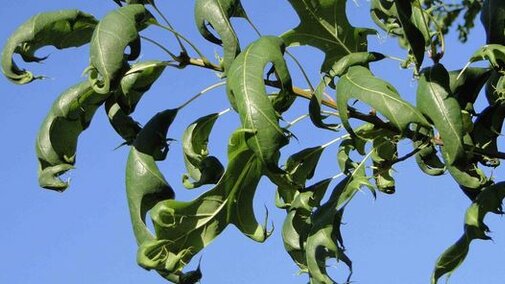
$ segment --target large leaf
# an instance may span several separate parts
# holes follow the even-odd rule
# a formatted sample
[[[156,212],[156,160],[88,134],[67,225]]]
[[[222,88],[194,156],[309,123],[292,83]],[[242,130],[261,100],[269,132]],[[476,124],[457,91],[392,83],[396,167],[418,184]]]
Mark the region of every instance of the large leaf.
[[[240,45],[236,34],[230,22],[230,18],[235,17],[247,17],[245,12],[239,0],[197,0],[195,3],[195,21],[199,31],[205,39],[216,44],[223,44],[224,56],[222,64],[226,73],[235,58],[240,52]],[[209,25],[216,31],[220,38],[217,38],[208,28]]]
[[[457,161],[465,157],[465,151],[463,145],[463,137],[465,133],[460,106],[456,98],[451,94],[449,75],[445,68],[441,64],[437,64],[432,67],[425,69],[420,77],[417,93],[417,107],[423,114],[431,120],[439,132],[442,139],[444,141],[443,154],[444,159],[446,159],[448,164],[453,164]]]
[[[344,56],[356,52],[367,51],[367,35],[372,34],[376,34],[374,30],[363,28],[354,28],[349,22],[346,16],[346,0],[288,0],[296,11],[300,18],[300,24],[295,28],[286,32],[282,36],[287,45],[293,46],[300,45],[310,45],[319,49],[325,53],[325,58],[321,68],[321,72],[326,72],[337,61]]]
[[[482,5],[481,21],[486,31],[487,39],[487,44],[498,44],[505,45],[505,36],[504,32],[505,28],[505,2],[500,0],[484,0],[483,7]]]
[[[237,57],[230,68],[227,92],[231,103],[239,113],[243,130],[246,134],[247,144],[267,168],[274,171],[278,169],[277,163],[280,148],[288,143],[289,135],[286,130],[279,126],[279,117],[272,103],[267,96],[263,76],[266,65],[272,63],[282,88],[281,94],[277,95],[277,101],[284,105],[283,101],[291,102],[293,97],[292,93],[291,79],[283,56],[284,44],[280,38],[270,36],[261,38],[253,43]]]
[[[209,156],[208,147],[207,147],[209,136],[216,121],[220,114],[218,113],[214,113],[200,118],[193,122],[185,131],[182,139],[185,165],[188,173],[183,175],[183,183],[186,188],[195,188],[205,184],[216,184],[223,174],[224,168],[220,161],[215,156]],[[191,183],[190,178],[194,179],[195,181]]]
[[[20,54],[24,61],[29,62],[40,62],[47,57],[40,58],[35,56],[35,52],[42,47],[51,45],[59,49],[81,46],[89,42],[97,21],[93,16],[77,10],[61,10],[61,11],[42,13],[36,15],[21,25],[17,29],[10,37],[4,47],[1,57],[3,74],[11,81],[18,84],[25,84],[42,77],[35,76],[30,72],[19,68],[13,60],[14,53]]]
[[[109,13],[100,21],[95,30],[91,39],[90,60],[90,66],[88,67],[89,79],[92,84],[94,90],[99,93],[107,93],[118,84],[121,77],[121,72],[125,67],[126,60],[134,60],[140,55],[140,38],[138,32],[146,27],[150,21],[154,21],[150,12],[146,10],[144,6],[139,4],[135,4],[119,8]],[[131,53],[127,55],[123,53],[128,45]]]
[[[145,126],[139,134],[131,148],[126,167],[126,189],[132,225],[137,242],[140,245],[147,241],[154,239],[145,222],[146,213],[159,202],[163,200],[175,198],[175,194],[170,186],[157,166],[155,161],[164,159],[168,150],[168,146],[166,143],[166,135],[169,127],[177,114],[177,110],[170,109],[156,114]],[[163,147],[161,151],[164,155],[160,156],[160,151]]]
[[[61,191],[65,190],[68,186],[68,182],[63,181],[57,177],[74,167],[77,145],[79,134],[88,127],[96,110],[106,99],[108,95],[102,95],[93,91],[89,82],[85,81],[70,88],[60,95],[54,103],[50,111],[43,122],[36,140],[36,149],[39,162],[39,183],[41,187]]]
[[[239,130],[234,133],[230,139],[228,151],[229,162],[225,174],[215,187],[191,202],[184,202],[172,200],[167,200],[159,203],[150,211],[156,233],[156,240],[144,243],[139,250],[138,259],[140,264],[147,269],[155,269],[162,272],[175,273],[179,272],[191,259],[196,254],[220,234],[229,224],[233,224],[248,237],[256,241],[263,242],[270,234],[265,228],[257,222],[254,215],[252,202],[257,185],[261,177],[261,163],[252,151],[248,147],[245,141],[245,133]]]
[[[465,219],[464,233],[457,242],[447,249],[438,259],[432,276],[431,283],[436,284],[441,277],[446,274],[449,276],[458,268],[465,259],[469,251],[471,242],[476,239],[488,240],[492,239],[486,234],[490,230],[484,223],[484,218],[486,214],[490,212],[502,215],[502,203],[505,196],[505,183],[501,182],[488,187],[483,191],[479,195],[466,212]]]
[[[337,104],[343,125],[350,134],[355,134],[350,125],[347,110],[347,104],[350,99],[356,99],[369,105],[388,119],[392,125],[396,127],[401,133],[407,131],[410,124],[415,124],[419,126],[429,127],[429,123],[417,109],[406,101],[402,99],[394,87],[388,83],[374,76],[367,68],[360,66],[354,66],[349,68],[348,72],[342,76],[337,85]]]

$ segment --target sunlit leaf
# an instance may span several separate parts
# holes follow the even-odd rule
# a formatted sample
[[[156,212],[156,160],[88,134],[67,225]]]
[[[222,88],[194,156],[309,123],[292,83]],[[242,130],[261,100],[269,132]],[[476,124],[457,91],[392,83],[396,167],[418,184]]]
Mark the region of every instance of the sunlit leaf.
[[[195,3],[195,21],[199,31],[205,39],[216,44],[223,44],[224,56],[222,64],[226,72],[228,70],[236,56],[240,53],[240,45],[236,34],[230,22],[230,18],[235,17],[240,17],[247,18],[246,14],[239,0],[197,0]],[[216,31],[220,38],[218,38],[208,29],[208,25]]]
[[[20,26],[17,29],[9,38],[3,49],[1,57],[3,74],[11,81],[18,84],[24,84],[43,77],[34,75],[29,71],[19,68],[13,60],[13,54],[18,54],[27,62],[40,62],[47,57],[36,57],[35,52],[42,47],[51,45],[58,49],[81,46],[89,42],[97,21],[93,16],[77,10],[60,10],[62,11],[40,13],[31,18]]]
[[[248,147],[245,141],[245,133],[237,130],[230,139],[228,151],[229,164],[222,178],[216,186],[193,201],[187,202],[168,200],[158,203],[151,211],[151,215],[156,232],[156,240],[144,243],[140,248],[138,258],[140,265],[147,269],[155,269],[162,272],[176,273],[180,271],[192,258],[196,254],[218,236],[229,224],[233,224],[248,237],[256,241],[263,242],[270,234],[265,227],[257,222],[254,214],[252,202],[257,185],[261,177],[261,163],[252,151]]]
[[[345,13],[347,0],[288,0],[296,11],[300,19],[300,24],[295,28],[284,33],[282,36],[288,46],[307,45],[314,46],[325,53],[325,58],[321,68],[321,72],[327,72],[335,62],[344,56],[356,52],[367,51],[367,35],[375,34],[375,30],[364,28],[354,28],[349,22]]]
[[[293,98],[291,87],[291,79],[283,56],[284,44],[280,38],[270,36],[261,38],[253,43],[237,57],[230,68],[227,90],[230,101],[240,115],[243,130],[246,136],[247,144],[265,166],[273,172],[279,172],[277,163],[279,156],[279,149],[290,141],[288,131],[279,126],[279,116],[274,107],[276,102],[282,104],[286,101],[290,104]],[[277,101],[272,103],[267,96],[263,76],[265,67],[268,63],[272,63],[275,69],[275,73],[281,83],[282,91],[277,97]]]
[[[484,217],[489,212],[502,215],[502,203],[505,196],[505,183],[501,182],[490,186],[480,193],[478,197],[466,211],[465,220],[464,232],[460,239],[453,245],[446,250],[438,259],[432,276],[431,283],[436,284],[441,277],[446,274],[449,276],[458,268],[465,259],[469,251],[471,242],[476,239],[488,240],[491,239],[487,234],[490,230],[484,223]]]
[[[416,108],[401,98],[397,91],[391,84],[376,77],[367,68],[360,66],[352,66],[347,73],[342,76],[337,85],[337,104],[343,125],[350,134],[355,134],[348,120],[347,105],[348,101],[352,99],[356,99],[369,105],[384,116],[402,133],[408,130],[409,124],[415,124],[419,126],[429,127],[429,123]]]
[[[437,64],[432,67],[423,70],[419,83],[417,93],[417,106],[420,111],[433,122],[439,132],[441,137],[444,142],[443,155],[449,164],[453,164],[464,157],[465,153],[463,145],[463,137],[465,133],[461,113],[461,109],[458,102],[451,92],[450,87],[449,74],[441,64]]]
[[[150,12],[146,10],[144,6],[139,4],[135,4],[119,8],[107,14],[98,24],[91,39],[90,64],[87,70],[89,73],[89,79],[92,84],[94,90],[99,93],[108,93],[111,89],[116,87],[121,77],[121,72],[125,67],[126,60],[135,60],[140,55],[140,38],[138,32],[146,27],[153,18]],[[130,47],[130,54],[124,54],[126,47]]]
[[[53,105],[50,111],[43,122],[36,140],[36,145],[37,157],[39,161],[39,183],[41,187],[61,191],[65,190],[69,184],[57,177],[74,167],[75,161],[77,144],[79,135],[88,127],[96,110],[105,100],[108,96],[95,93],[88,82],[82,82],[70,88],[60,95]]]

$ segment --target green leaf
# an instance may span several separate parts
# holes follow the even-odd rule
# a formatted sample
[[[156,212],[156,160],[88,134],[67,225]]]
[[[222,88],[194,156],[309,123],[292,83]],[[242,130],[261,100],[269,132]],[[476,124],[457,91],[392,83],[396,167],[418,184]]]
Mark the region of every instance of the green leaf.
[[[375,30],[364,28],[354,28],[349,22],[346,15],[346,0],[288,0],[296,11],[300,19],[300,24],[295,28],[286,32],[281,36],[288,46],[309,45],[317,48],[325,53],[325,58],[321,68],[321,72],[327,72],[335,62],[346,55],[356,52],[367,51],[367,35],[376,34]]]
[[[240,45],[236,34],[231,24],[230,18],[237,17],[248,18],[239,0],[197,0],[195,3],[195,21],[199,31],[203,37],[209,41],[223,46],[224,52],[224,56],[222,64],[226,73],[229,69],[234,59],[240,52]],[[217,38],[208,28],[209,25],[216,31],[220,38]]]
[[[88,127],[96,110],[105,100],[108,96],[95,93],[88,82],[83,82],[73,86],[60,95],[53,104],[50,111],[43,122],[38,134],[36,142],[36,147],[37,157],[39,161],[39,183],[41,187],[58,191],[63,191],[68,187],[69,183],[61,180],[58,177],[73,167],[75,160],[77,144],[79,135]]]
[[[330,178],[321,181],[304,189],[303,192],[297,192],[290,207],[288,214],[285,219],[283,224],[282,235],[285,249],[297,265],[298,265],[302,272],[308,272],[305,249],[305,245],[311,226],[312,226],[310,217],[313,209],[319,206],[320,202],[324,195],[332,179]]]
[[[369,105],[388,119],[393,126],[394,126],[402,133],[408,130],[409,125],[413,123],[421,127],[429,127],[429,123],[416,108],[401,98],[395,88],[390,84],[374,76],[367,68],[360,66],[352,66],[346,74],[342,76],[337,85],[337,104],[343,125],[350,134],[355,135],[348,120],[347,103],[350,99],[356,99]]]
[[[346,73],[350,67],[358,65],[367,66],[371,62],[382,60],[385,55],[375,52],[355,52],[343,57],[333,64],[327,75],[324,76],[314,92],[309,104],[309,115],[314,125],[320,128],[332,130],[336,130],[339,126],[336,124],[327,124],[323,122],[324,117],[321,114],[321,106],[323,93],[326,86],[333,84],[333,80],[335,77],[339,77]]]
[[[117,96],[117,100],[121,107],[125,112],[127,114],[132,114],[135,110],[136,106],[143,96],[160,77],[167,65],[168,62],[156,60],[134,63],[121,79]]]
[[[450,87],[449,75],[445,68],[441,64],[437,64],[432,67],[426,69],[422,72],[417,91],[417,107],[423,114],[431,120],[439,132],[441,137],[444,142],[444,146],[442,149],[443,156],[448,164],[452,165],[465,157],[465,151],[463,145],[463,137],[465,134],[461,113],[461,109],[458,102],[451,92]]]
[[[126,189],[131,220],[138,246],[154,239],[146,224],[145,220],[147,212],[153,208],[156,204],[164,200],[175,198],[175,193],[160,171],[155,161],[160,160],[160,147],[163,147],[164,159],[169,148],[166,142],[166,135],[169,127],[177,114],[177,110],[171,109],[158,113],[147,123],[138,136],[131,148],[126,167]]]
[[[184,160],[188,174],[183,174],[183,182],[185,187],[190,189],[198,187],[205,184],[213,184],[217,183],[223,174],[224,168],[220,161],[215,156],[209,156],[209,154],[207,146],[209,137],[215,122],[219,117],[220,113],[214,113],[200,118],[193,122],[185,131],[182,138],[183,144]],[[195,182],[190,182],[189,178],[195,179]]]
[[[490,105],[499,104],[505,104],[505,76],[498,72],[493,70],[489,79],[487,82],[485,91],[487,100]]]
[[[300,185],[305,185],[306,181],[312,178],[314,174],[320,158],[325,148],[325,147],[320,146],[313,147],[304,149],[290,156],[286,163],[285,170],[290,176],[292,181]],[[283,184],[278,187],[277,192],[276,205],[280,208],[284,208],[286,209],[290,207],[298,191],[296,187],[290,186]]]
[[[290,141],[288,131],[279,126],[279,116],[272,103],[267,96],[263,77],[264,69],[268,63],[272,63],[281,84],[282,91],[277,97],[277,102],[290,101],[294,98],[292,92],[291,79],[283,56],[284,44],[280,38],[269,36],[263,37],[249,45],[235,60],[230,68],[227,90],[228,96],[232,105],[239,113],[243,130],[246,136],[247,144],[265,166],[273,172],[280,172],[277,163],[279,156],[279,149]]]
[[[417,70],[419,70],[424,58],[425,47],[430,39],[430,35],[429,30],[426,29],[426,24],[428,23],[428,19],[426,19],[421,7],[415,4],[416,1],[408,0],[394,0],[398,19],[401,24],[403,30],[404,40],[408,43],[410,56],[412,58],[407,61],[413,60]]]
[[[488,44],[484,45],[480,48],[473,54],[469,60],[468,65],[472,63],[484,60],[488,60],[491,65],[495,70],[500,71],[505,70],[505,46],[498,44]]]
[[[91,40],[90,65],[87,70],[89,73],[89,79],[92,84],[94,90],[99,93],[108,93],[112,88],[115,89],[121,77],[121,71],[125,68],[126,60],[134,60],[140,55],[140,38],[138,32],[146,27],[150,21],[154,21],[153,17],[150,12],[146,10],[144,6],[139,4],[135,4],[119,8],[109,13],[100,21],[95,30]],[[128,45],[130,48],[130,54],[126,55],[123,53]]]
[[[463,71],[461,70],[457,70],[449,72],[450,82],[450,89],[452,94],[456,98],[460,105],[461,109],[470,112],[474,112],[473,106],[481,90],[491,76],[492,71],[486,68],[468,68]]]
[[[142,128],[138,122],[124,112],[116,101],[114,97],[109,97],[105,104],[105,110],[110,123],[113,128],[125,141],[124,143],[127,145],[131,145],[136,138],[138,134]]]
[[[437,150],[433,144],[429,140],[428,142],[422,141],[415,141],[414,144],[416,148],[421,148],[415,156],[416,161],[420,169],[425,173],[432,176],[438,176],[444,174],[446,170],[446,166],[440,159],[437,154]]]
[[[471,135],[475,146],[492,153],[498,152],[497,138],[501,136],[501,132],[505,116],[505,106],[501,105],[492,105],[483,110],[478,116],[474,124],[474,127]],[[501,163],[497,158],[484,157],[480,160],[484,165],[496,167]]]
[[[486,31],[487,39],[486,43],[491,44],[498,44],[505,45],[505,35],[503,31],[505,30],[505,2],[500,0],[484,0],[483,7],[482,5],[481,21]]]
[[[398,157],[397,142],[399,141],[395,141],[395,134],[384,129],[373,138],[373,150],[371,156],[373,163],[373,174],[376,184],[377,189],[384,193],[391,194],[395,192],[395,181],[392,175],[393,171],[392,164]]]
[[[223,231],[229,224],[233,224],[248,237],[256,241],[263,242],[270,234],[263,225],[258,224],[254,215],[252,203],[255,191],[262,174],[261,163],[253,152],[249,150],[245,140],[245,133],[239,130],[234,133],[230,139],[228,151],[229,164],[222,178],[216,186],[191,202],[184,202],[172,200],[167,200],[159,203],[150,211],[156,233],[156,240],[144,243],[139,250],[138,258],[140,265],[147,269],[155,269],[162,272],[175,273],[180,271],[190,261],[192,257],[205,247]]]
[[[448,278],[459,266],[465,259],[469,251],[471,242],[476,239],[488,240],[492,239],[486,234],[490,230],[484,223],[484,218],[486,214],[490,212],[502,215],[502,203],[505,196],[505,183],[501,182],[490,186],[480,193],[477,198],[467,210],[465,216],[465,221],[464,232],[459,240],[445,251],[438,259],[432,276],[431,283],[436,284],[441,277],[447,274]]]
[[[1,55],[2,61],[2,72],[10,81],[19,84],[25,84],[37,79],[42,78],[42,76],[35,76],[29,71],[19,68],[13,60],[14,53],[19,54],[25,62],[40,62],[47,57],[38,58],[35,54],[37,50],[45,46],[51,45],[58,49],[81,46],[89,42],[97,21],[93,16],[77,10],[59,10],[61,11],[40,13],[31,18],[16,29],[16,30],[10,37],[4,47]]]

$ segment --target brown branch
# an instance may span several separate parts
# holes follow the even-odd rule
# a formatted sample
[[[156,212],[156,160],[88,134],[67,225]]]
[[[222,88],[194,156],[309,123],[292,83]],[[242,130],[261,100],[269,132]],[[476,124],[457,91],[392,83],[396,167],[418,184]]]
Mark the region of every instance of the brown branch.
[[[395,133],[400,134],[399,130],[389,123],[383,121],[377,116],[373,114],[365,114],[358,111],[352,107],[347,106],[348,116],[362,121],[370,123],[377,127],[389,130]],[[191,58],[186,54],[182,54],[175,59],[180,65],[181,69],[189,65],[209,69],[220,72],[224,71],[221,66],[199,59]],[[443,141],[438,137],[432,137],[410,130],[403,134],[412,141],[426,140],[430,140],[434,145],[443,146]],[[470,145],[464,145],[465,149],[476,154],[493,158],[504,159],[505,161],[505,153],[496,151],[490,151]],[[293,86],[293,93],[297,96],[310,100],[312,97],[311,91],[306,90]],[[322,104],[330,108],[339,111],[336,104],[333,100],[322,99]],[[265,80],[265,84],[272,87],[280,88],[279,82],[275,81]],[[412,155],[416,153],[413,150]]]

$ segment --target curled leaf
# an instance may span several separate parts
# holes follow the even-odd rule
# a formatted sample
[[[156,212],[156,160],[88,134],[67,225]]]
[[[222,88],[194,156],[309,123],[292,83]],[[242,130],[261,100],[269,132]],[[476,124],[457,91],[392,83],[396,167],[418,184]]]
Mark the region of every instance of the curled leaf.
[[[471,134],[475,146],[490,152],[498,152],[498,145],[497,140],[501,133],[505,116],[505,105],[492,105],[483,110],[478,116],[476,121],[475,121],[473,130]],[[482,157],[480,162],[486,165],[495,167],[499,165],[500,161],[496,158]]]
[[[135,140],[131,148],[126,167],[126,189],[130,214],[134,232],[138,246],[154,239],[145,222],[145,218],[148,211],[152,209],[157,203],[167,199],[171,199],[175,197],[175,193],[160,171],[155,161],[164,159],[168,150],[168,146],[166,142],[166,136],[169,128],[174,119],[177,114],[177,110],[170,109],[156,114],[144,127]]]
[[[425,173],[432,176],[438,176],[444,174],[446,170],[446,166],[440,159],[437,154],[437,150],[431,143],[423,146],[422,143],[416,143],[416,147],[422,147],[422,149],[416,154],[415,158],[418,165],[421,170]]]
[[[139,123],[125,113],[113,97],[110,97],[105,104],[105,110],[110,123],[113,128],[124,140],[126,145],[131,145],[136,138],[138,134],[142,128]]]
[[[469,251],[471,242],[476,239],[488,240],[492,239],[487,234],[490,230],[484,223],[484,218],[488,212],[503,215],[502,204],[505,194],[505,183],[501,182],[490,186],[484,189],[478,196],[466,212],[465,217],[464,233],[457,242],[450,247],[438,258],[431,280],[431,284],[436,284],[443,275],[451,275],[465,259]]]
[[[291,92],[291,79],[283,56],[284,44],[280,38],[269,36],[261,38],[253,43],[237,57],[230,68],[227,90],[228,96],[232,105],[239,113],[243,130],[246,134],[247,144],[270,171],[278,172],[277,161],[279,157],[279,149],[288,143],[290,134],[279,126],[279,116],[274,107],[275,103],[290,105],[294,97]],[[277,95],[276,102],[272,103],[267,96],[263,77],[264,69],[268,63],[272,63],[282,88],[281,94]]]
[[[192,257],[205,247],[223,231],[229,224],[233,224],[248,237],[256,241],[263,242],[270,234],[265,228],[256,221],[252,203],[255,191],[262,174],[260,162],[255,155],[248,147],[245,141],[244,132],[236,131],[230,139],[228,151],[229,164],[222,178],[215,187],[191,202],[186,202],[171,200],[160,202],[150,211],[156,233],[156,240],[141,245],[138,256],[140,265],[147,269],[155,269],[162,273],[179,273]]]
[[[143,96],[151,87],[162,74],[167,65],[167,62],[155,60],[134,63],[121,79],[117,96],[117,100],[122,109],[128,114],[134,113],[136,106]]]
[[[95,91],[99,93],[107,93],[118,84],[121,77],[121,72],[125,67],[126,60],[134,60],[140,55],[140,38],[138,32],[146,27],[150,21],[154,20],[150,12],[146,10],[144,6],[139,4],[135,4],[119,8],[107,14],[98,24],[91,39],[90,65],[87,70],[89,73],[89,79]],[[131,53],[127,55],[123,53],[128,45]]]
[[[388,119],[392,125],[396,127],[401,133],[407,131],[410,124],[415,124],[420,127],[429,127],[429,123],[417,109],[406,101],[402,99],[394,87],[388,83],[374,76],[367,68],[360,66],[352,66],[347,73],[342,76],[337,85],[337,104],[343,125],[351,135],[356,135],[349,122],[347,110],[347,102],[351,99],[356,99],[369,105]]]
[[[498,44],[487,44],[478,49],[471,57],[467,65],[471,64],[471,63],[480,61],[484,60],[488,60],[491,65],[495,70],[500,71],[505,70],[505,46]]]
[[[53,105],[50,111],[43,122],[38,134],[36,142],[36,149],[39,162],[39,183],[41,187],[61,191],[65,190],[68,186],[68,182],[65,182],[57,177],[74,167],[77,144],[79,135],[88,127],[96,110],[105,100],[108,96],[95,93],[88,82],[82,82],[70,88],[60,95]]]
[[[97,21],[93,16],[77,10],[60,10],[62,11],[40,13],[31,18],[20,26],[17,29],[10,37],[4,47],[1,57],[3,74],[11,81],[18,84],[25,84],[42,77],[35,76],[29,71],[19,68],[13,59],[14,52],[19,54],[25,62],[40,62],[47,57],[39,58],[34,53],[39,49],[45,46],[51,45],[58,49],[81,46],[89,42]]]
[[[450,88],[451,92],[456,99],[459,103],[462,110],[469,112],[474,112],[473,106],[481,90],[491,76],[492,71],[487,68],[475,68],[471,67],[464,70],[457,70],[449,72],[450,82]]]
[[[248,18],[239,0],[197,0],[195,3],[195,21],[199,31],[204,38],[213,43],[223,45],[224,52],[224,56],[222,64],[226,73],[235,58],[240,52],[240,45],[236,34],[230,22],[230,18],[235,17],[239,17]],[[208,26],[212,27],[216,31],[220,38],[218,38],[209,31]]]
[[[215,113],[200,118],[193,122],[185,131],[182,138],[183,144],[184,160],[188,174],[183,175],[183,183],[186,188],[195,188],[205,184],[216,184],[223,174],[224,168],[220,161],[215,156],[209,156],[207,145],[209,137],[215,122],[220,115],[219,113]],[[194,182],[189,181],[190,177],[196,181]]]

